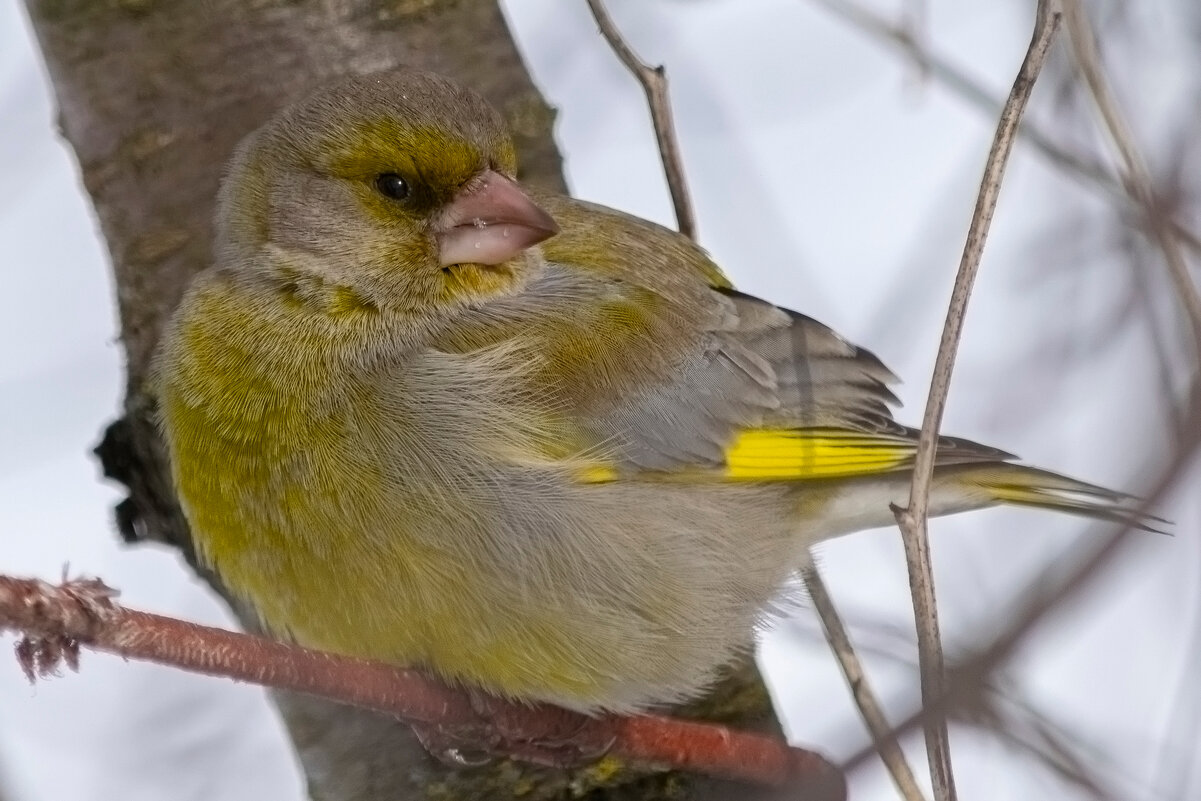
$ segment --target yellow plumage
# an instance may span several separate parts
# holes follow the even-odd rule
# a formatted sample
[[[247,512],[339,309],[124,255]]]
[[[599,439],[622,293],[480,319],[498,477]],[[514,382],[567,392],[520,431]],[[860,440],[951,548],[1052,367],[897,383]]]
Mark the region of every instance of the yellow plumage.
[[[739,432],[726,450],[724,477],[733,480],[800,480],[842,477],[885,472],[898,469],[910,461],[915,451],[915,442],[899,441],[852,431],[833,429],[757,429]]]

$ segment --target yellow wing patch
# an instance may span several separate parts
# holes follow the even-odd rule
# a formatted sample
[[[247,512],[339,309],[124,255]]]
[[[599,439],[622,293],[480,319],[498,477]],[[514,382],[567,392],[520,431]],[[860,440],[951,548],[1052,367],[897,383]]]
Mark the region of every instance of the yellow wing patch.
[[[575,480],[581,483],[605,483],[617,480],[620,476],[617,470],[610,466],[597,464],[578,468],[576,472]]]
[[[753,429],[740,432],[726,449],[725,478],[736,480],[791,480],[831,478],[882,473],[908,466],[916,450],[916,442],[898,437],[828,428],[806,429]]]
[[[708,468],[693,466],[671,471],[641,471],[635,475],[641,479],[696,481],[785,481],[835,478],[877,474],[910,467],[916,450],[916,439],[899,434],[870,433],[832,428],[763,428],[739,431],[725,449],[724,464]],[[631,476],[603,462],[578,465],[576,476],[581,483],[604,483]]]

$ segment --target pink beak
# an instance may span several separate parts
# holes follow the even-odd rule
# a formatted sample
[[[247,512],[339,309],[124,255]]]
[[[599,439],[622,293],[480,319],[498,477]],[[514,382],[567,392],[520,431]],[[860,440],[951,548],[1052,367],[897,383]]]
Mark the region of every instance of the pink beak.
[[[494,265],[507,261],[526,249],[556,234],[560,229],[553,219],[521,190],[515,182],[492,170],[486,170],[462,188],[445,208],[434,223],[434,232],[439,248],[440,264],[444,266],[467,263]]]

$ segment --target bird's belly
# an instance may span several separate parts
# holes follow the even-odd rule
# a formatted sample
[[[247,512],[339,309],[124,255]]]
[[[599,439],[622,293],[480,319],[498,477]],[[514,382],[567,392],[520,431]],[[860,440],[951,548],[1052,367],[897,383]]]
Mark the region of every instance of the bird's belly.
[[[407,496],[392,489],[381,499],[378,478],[363,474],[349,482],[343,474],[336,489],[320,480],[321,470],[306,469],[304,481],[255,456],[234,454],[226,447],[222,458],[207,467],[194,458],[187,473],[223,474],[223,489],[181,476],[179,487],[198,550],[235,594],[249,601],[267,628],[308,647],[399,664],[428,667],[445,676],[519,697],[571,699],[589,707],[606,679],[597,673],[612,661],[589,652],[588,637],[605,623],[579,616],[567,620],[515,589],[521,576],[501,576],[462,540],[474,532],[457,530],[453,519],[429,507],[429,500]]]
[[[586,710],[627,710],[693,695],[750,640],[754,625],[788,571],[785,513],[774,497],[733,489],[608,484],[578,487],[559,477],[501,469],[486,482],[461,484],[465,472],[431,449],[440,465],[375,464],[353,440],[311,434],[305,452],[294,452],[262,437],[213,440],[214,426],[204,426],[207,438],[177,437],[173,445],[176,481],[199,551],[233,592],[249,601],[269,629],[309,647],[432,670],[450,679],[515,697],[548,701]]]

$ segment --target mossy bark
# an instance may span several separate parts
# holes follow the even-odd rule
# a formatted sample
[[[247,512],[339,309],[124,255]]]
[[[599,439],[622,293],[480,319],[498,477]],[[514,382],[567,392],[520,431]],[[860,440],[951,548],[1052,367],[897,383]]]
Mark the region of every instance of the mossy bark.
[[[113,424],[97,450],[107,475],[127,485],[130,497],[117,508],[119,530],[128,541],[157,540],[175,544],[192,558],[188,530],[173,496],[144,383],[160,330],[191,277],[208,263],[214,198],[223,165],[238,140],[280,107],[333,76],[406,64],[439,71],[479,90],[506,115],[515,134],[527,183],[563,190],[560,157],[551,135],[554,114],[532,84],[495,0],[26,0],[57,93],[61,128],[76,154],[112,257],[128,374],[124,417]],[[538,769],[503,761],[475,769],[451,769],[429,758],[406,727],[390,719],[315,699],[281,694],[277,697],[308,779],[311,796],[322,801],[379,801],[383,799],[622,799],[747,798],[751,790],[676,774],[639,774],[609,760],[574,772]],[[734,672],[710,699],[686,711],[695,716],[762,730],[779,731],[758,672],[749,664]]]

